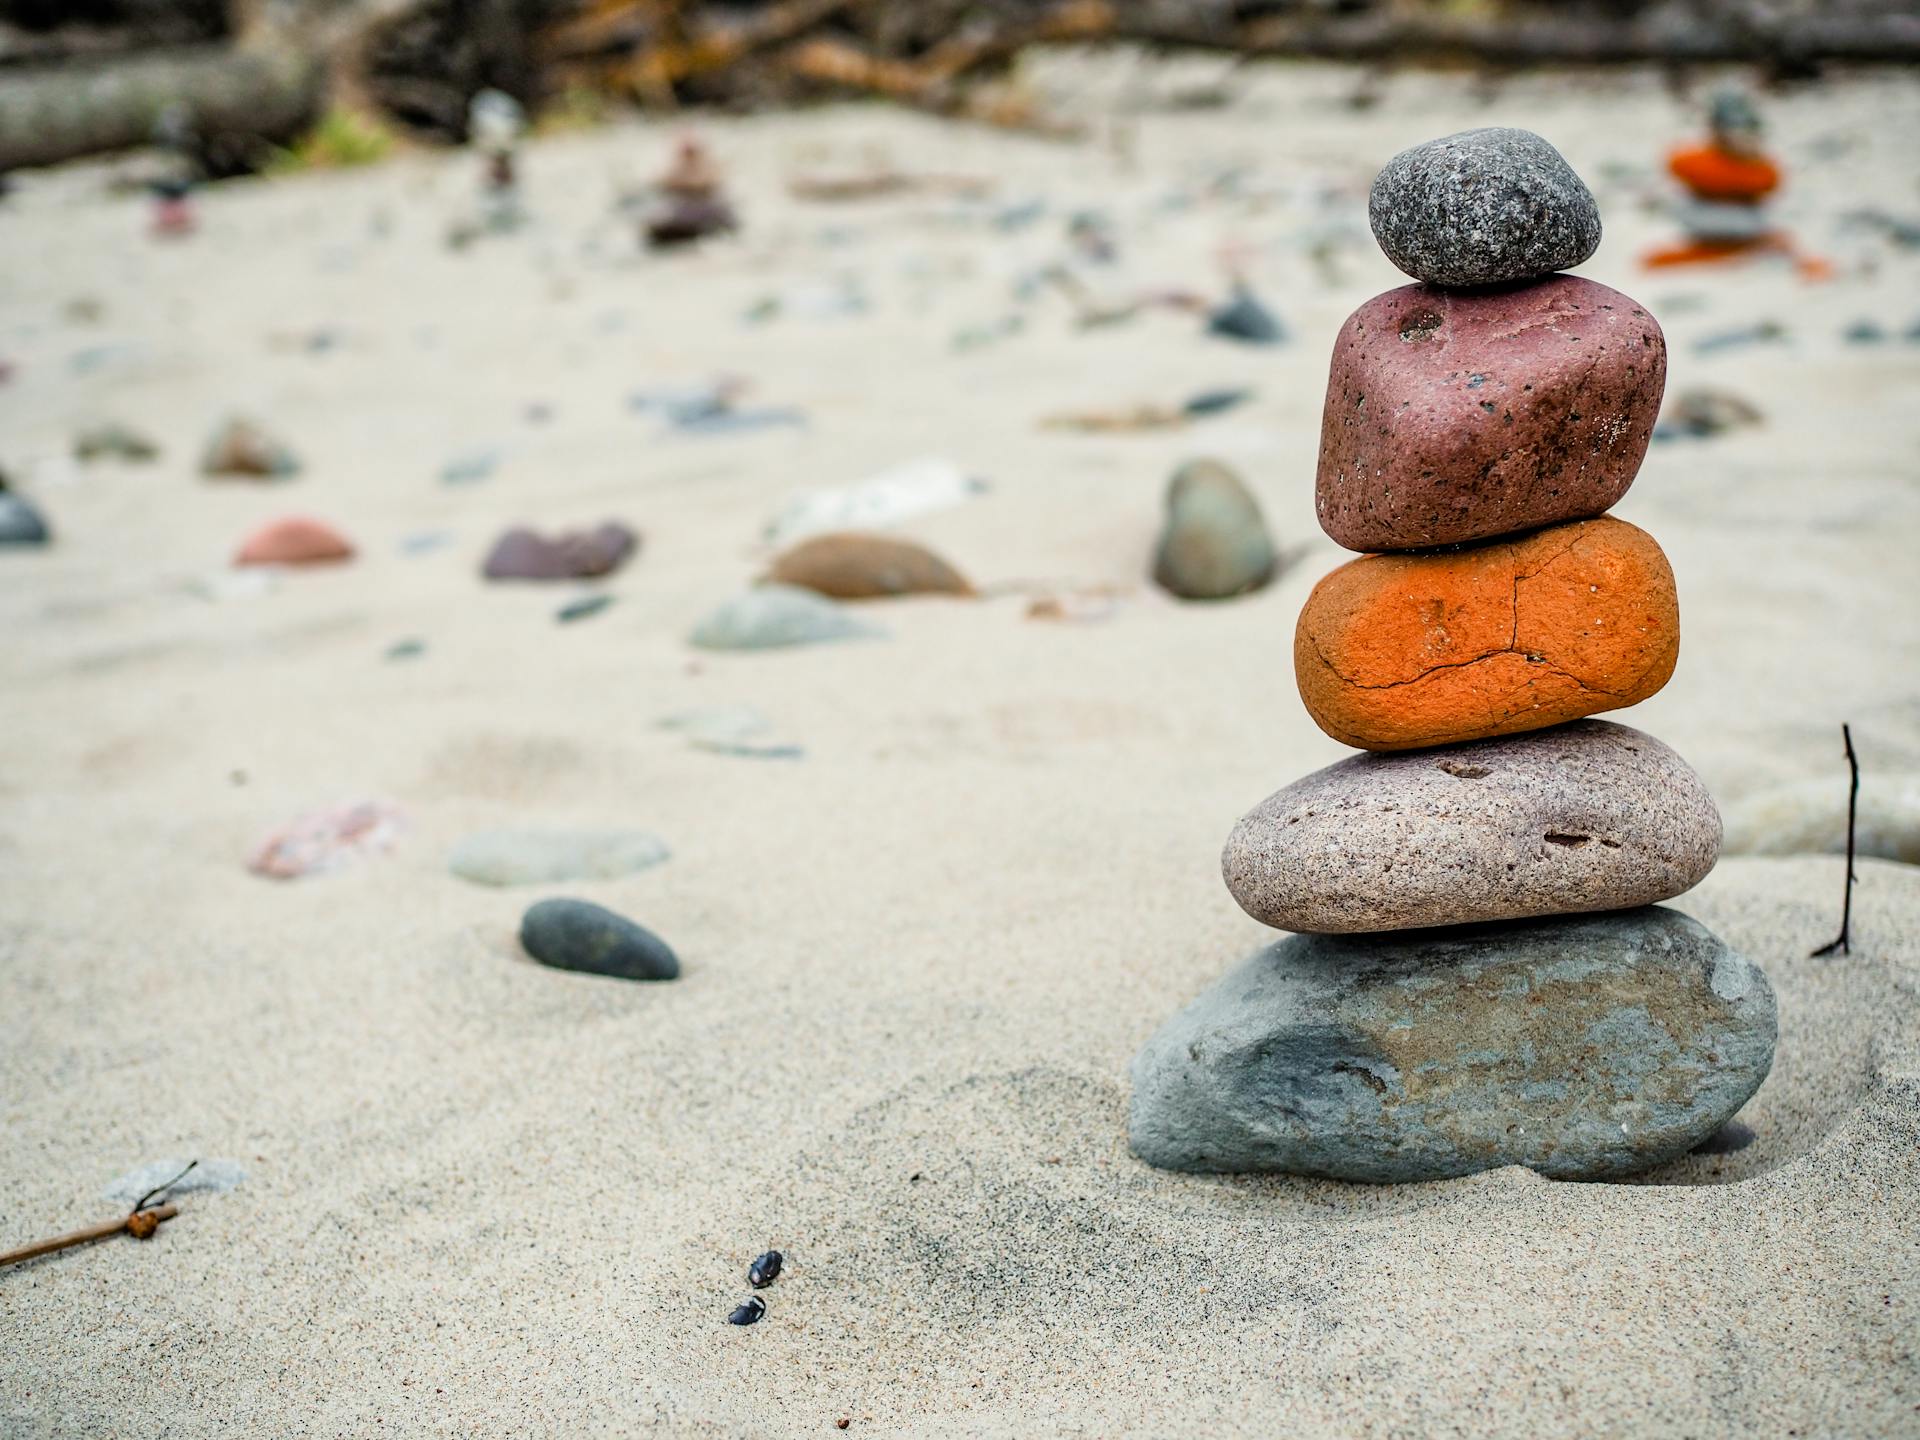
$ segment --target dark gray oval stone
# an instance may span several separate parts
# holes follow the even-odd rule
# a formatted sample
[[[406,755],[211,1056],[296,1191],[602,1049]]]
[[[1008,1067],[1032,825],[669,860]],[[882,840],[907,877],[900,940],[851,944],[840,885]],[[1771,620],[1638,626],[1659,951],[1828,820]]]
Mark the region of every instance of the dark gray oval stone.
[[[1519,735],[1415,751],[1360,754],[1308,775],[1270,796],[1238,822],[1223,849],[1222,868],[1227,887],[1250,916],[1276,928],[1310,932],[1372,932],[1628,908],[1671,898],[1694,886],[1714,867],[1722,836],[1721,817],[1703,782],[1677,753],[1650,735],[1614,722],[1590,719]]]
[[[631,920],[589,902],[565,898],[540,901],[525,911],[520,930],[520,943],[535,960],[550,967],[636,980],[671,980],[681,972],[677,956],[659,937]]]
[[[1556,149],[1540,136],[1522,129],[1495,127],[1464,131],[1398,153],[1377,175],[1370,194],[1369,216],[1376,239],[1390,260],[1404,272],[1428,284],[1462,287],[1532,280],[1580,264],[1594,253],[1601,236],[1601,220],[1592,194]]]
[[[1652,907],[1608,914],[1380,936],[1292,936],[1259,951],[1162,1027],[1134,1060],[1130,1140],[1139,1158],[1162,1168],[1203,1172],[1276,1171],[1369,1182],[1420,1182],[1518,1163],[1555,1178],[1597,1179],[1629,1176],[1675,1159],[1713,1135],[1758,1089],[1771,1067],[1777,1025],[1774,995],[1763,973],[1694,921],[1674,910]]]

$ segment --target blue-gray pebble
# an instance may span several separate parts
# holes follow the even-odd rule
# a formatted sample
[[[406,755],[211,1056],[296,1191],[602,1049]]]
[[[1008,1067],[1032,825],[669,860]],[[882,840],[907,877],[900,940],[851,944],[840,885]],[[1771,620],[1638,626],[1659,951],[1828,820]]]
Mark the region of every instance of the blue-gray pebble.
[[[1254,954],[1161,1028],[1134,1060],[1130,1137],[1135,1154],[1159,1168],[1207,1172],[1274,1171],[1380,1183],[1440,1179],[1517,1163],[1558,1179],[1606,1179],[1632,1175],[1677,1158],[1713,1135],[1755,1093],[1771,1068],[1777,1025],[1775,998],[1763,972],[1677,910],[1645,909],[1508,924],[1355,936],[1296,935]]]
[[[573,899],[560,898],[540,901],[525,911],[520,930],[520,943],[532,958],[550,967],[634,980],[672,980],[681,973],[678,958],[666,943],[644,927],[596,904]]]
[[[1413,278],[1437,286],[1472,287],[1532,280],[1579,265],[1593,254],[1601,238],[1601,219],[1592,194],[1553,145],[1531,131],[1494,126],[1462,132],[1407,149],[1390,160],[1373,183],[1368,212],[1375,237],[1391,262]]]
[[[44,545],[50,540],[50,533],[45,521],[33,507],[18,496],[0,491],[0,545]]]

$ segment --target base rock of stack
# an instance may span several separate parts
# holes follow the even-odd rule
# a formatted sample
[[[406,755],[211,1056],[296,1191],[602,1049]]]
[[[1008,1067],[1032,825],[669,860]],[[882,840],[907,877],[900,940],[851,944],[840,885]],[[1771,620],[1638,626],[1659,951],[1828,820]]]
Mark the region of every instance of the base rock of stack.
[[[1679,615],[1673,575],[1664,553],[1646,532],[1609,516],[1546,529],[1519,539],[1442,554],[1365,556],[1335,570],[1318,582],[1299,616],[1294,647],[1296,679],[1307,710],[1326,733],[1345,744],[1368,750],[1412,749],[1517,733],[1639,703],[1662,688],[1674,670],[1679,648]]]
[[[1325,933],[1373,932],[1630,908],[1674,897],[1700,882],[1715,864],[1722,835],[1720,815],[1699,776],[1667,745],[1633,728],[1605,721],[1586,720],[1529,734],[1412,752],[1355,756],[1294,781],[1241,819],[1225,845],[1222,862],[1227,888],[1252,917],[1278,929]]]
[[[1660,326],[1641,305],[1615,290],[1578,277],[1560,276],[1523,288],[1466,294],[1410,285],[1373,297],[1352,314],[1336,339],[1324,407],[1316,487],[1317,516],[1328,536],[1357,551],[1400,550],[1462,543],[1599,514],[1609,509],[1632,484],[1647,451],[1666,385],[1666,343]]]
[[[1718,1130],[1758,1089],[1770,1069],[1777,1029],[1775,997],[1763,973],[1690,918],[1670,909],[1650,908],[1581,917],[1374,936],[1293,936],[1258,952],[1162,1027],[1134,1061],[1130,1140],[1136,1155],[1159,1168],[1203,1172],[1277,1171],[1379,1183],[1440,1179],[1516,1163],[1558,1179],[1608,1179],[1639,1173],[1683,1154]]]

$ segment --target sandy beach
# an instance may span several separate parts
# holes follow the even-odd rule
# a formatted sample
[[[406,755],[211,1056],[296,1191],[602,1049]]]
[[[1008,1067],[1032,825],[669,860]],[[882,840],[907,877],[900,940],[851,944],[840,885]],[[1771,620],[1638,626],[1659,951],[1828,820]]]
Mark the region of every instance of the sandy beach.
[[[153,1241],[118,1240],[0,1272],[0,1433],[9,1436],[626,1434],[976,1436],[1920,1436],[1920,869],[1862,860],[1849,956],[1808,958],[1839,926],[1841,858],[1729,856],[1677,902],[1766,970],[1779,996],[1780,1048],[1736,1154],[1689,1157],[1634,1184],[1557,1184],[1520,1169],[1400,1187],[1158,1173],[1127,1151],[1128,1062],[1157,1025],[1268,936],[1222,888],[1223,837],[1269,791],[1345,754],[1301,708],[1290,657],[1294,620],[1315,580],[1347,557],[1315,524],[1312,481],[1330,338],[1363,299],[1402,281],[1367,235],[1366,185],[1395,150],[1469,125],[1522,124],[1550,138],[1593,186],[1607,234],[1584,273],[1650,306],[1672,346],[1668,392],[1732,391],[1765,418],[1715,438],[1656,444],[1617,513],[1656,536],[1677,573],[1684,638],[1676,678],[1621,720],[1659,736],[1697,767],[1724,811],[1776,785],[1827,779],[1844,806],[1840,722],[1852,723],[1864,785],[1920,770],[1920,340],[1920,258],[1848,212],[1917,208],[1920,87],[1874,72],[1764,98],[1788,228],[1837,272],[1816,285],[1782,267],[1646,274],[1635,257],[1667,237],[1661,155],[1696,128],[1700,100],[1640,71],[1508,80],[1105,54],[1039,59],[1033,83],[1090,134],[1065,143],[865,106],[700,121],[744,220],[740,235],[684,254],[644,254],[614,194],[660,170],[679,129],[636,122],[535,140],[524,158],[526,227],[452,252],[444,235],[475,207],[475,158],[421,150],[369,169],[216,186],[190,239],[158,244],[100,164],[23,175],[0,215],[0,470],[48,517],[54,544],[0,555],[0,1247],[110,1216],[109,1182],[148,1161],[222,1158],[246,1172],[230,1192],[190,1194]],[[883,637],[750,655],[690,649],[689,628],[768,565],[767,524],[798,498],[934,457],[986,482],[977,496],[901,523],[984,593],[864,604]],[[1268,589],[1226,604],[1180,604],[1147,579],[1167,476],[1197,455],[1237,468],[1293,563]],[[672,859],[620,880],[489,890],[449,874],[448,851],[472,832],[523,825],[653,830]],[[1107,216],[1119,258],[1084,272],[1098,295],[1227,290],[1230,259],[1288,327],[1283,346],[1235,345],[1173,307],[1092,329],[1035,272],[1061,258],[1079,210]],[[679,951],[682,979],[645,986],[539,968],[514,938],[527,904],[564,892],[635,917]],[[293,882],[248,873],[251,847],[303,811],[374,797],[406,816],[392,853]],[[643,535],[639,556],[599,585],[486,584],[480,561],[505,526],[582,527],[613,518]],[[358,546],[351,564],[236,582],[229,557],[249,528],[287,511],[325,518]],[[806,423],[689,434],[630,397],[725,375]],[[233,412],[267,423],[304,461],[282,484],[211,482],[197,472],[204,437]],[[1249,403],[1176,429],[1082,435],[1042,421],[1241,387]],[[798,759],[713,754],[661,723],[696,707],[755,706]],[[875,167],[984,182],[831,205],[793,197],[790,177]],[[76,462],[75,430],[108,416],[156,439],[156,463]],[[749,1259],[775,1245],[788,1261],[757,1327],[728,1327]],[[615,603],[564,626],[554,611],[589,590]],[[448,484],[446,466],[480,453],[482,478]]]

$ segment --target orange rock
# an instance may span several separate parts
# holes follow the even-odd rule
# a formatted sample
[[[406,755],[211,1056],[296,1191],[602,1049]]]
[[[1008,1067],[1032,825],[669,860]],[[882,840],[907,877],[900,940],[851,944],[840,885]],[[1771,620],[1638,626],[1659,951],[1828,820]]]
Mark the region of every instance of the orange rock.
[[[1674,670],[1679,640],[1677,599],[1670,564],[1651,536],[1624,521],[1603,517],[1544,529],[1519,539],[1445,553],[1373,555],[1345,564],[1318,583],[1301,613],[1295,637],[1295,669],[1301,694],[1316,723],[1338,741],[1369,750],[1411,749],[1527,731],[1635,704],[1660,690]]]
[[[969,596],[975,593],[967,581],[942,558],[916,543],[882,535],[856,532],[842,532],[816,536],[798,544],[777,557],[763,580],[805,588],[836,599],[859,599],[914,594],[947,594]]]
[[[1704,200],[1758,202],[1781,184],[1778,168],[1765,157],[1737,155],[1709,145],[1675,151],[1668,160],[1671,173],[1696,196]]]
[[[348,560],[355,553],[352,545],[328,525],[310,518],[295,516],[271,521],[248,536],[235,556],[236,566],[267,565],[307,565]]]

